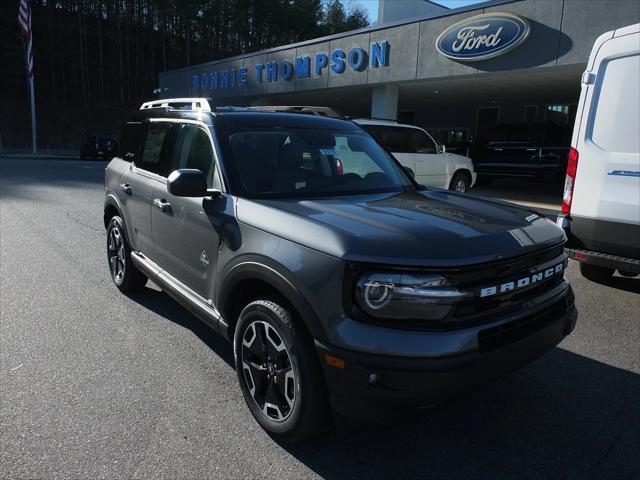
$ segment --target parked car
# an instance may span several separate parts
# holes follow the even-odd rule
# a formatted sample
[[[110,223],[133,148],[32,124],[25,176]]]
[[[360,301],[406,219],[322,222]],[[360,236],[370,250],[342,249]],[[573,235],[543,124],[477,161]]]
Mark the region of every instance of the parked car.
[[[417,182],[424,185],[466,192],[473,186],[476,180],[476,175],[472,161],[467,157],[460,155],[446,152],[445,146],[437,144],[429,134],[424,129],[411,125],[401,124],[392,121],[363,119],[359,119],[354,121],[371,135],[404,166],[414,175]]]
[[[498,125],[488,132],[484,138],[480,139],[474,150],[473,157],[474,166],[481,182],[485,183],[497,177],[519,177],[561,182],[566,168],[566,160],[569,149],[571,131],[569,127],[557,125],[552,123],[531,122],[525,123]]]
[[[638,135],[640,128],[640,23],[605,33],[596,40],[583,76],[579,106],[568,161],[562,206],[563,215],[558,218],[558,224],[565,228],[569,239],[568,245],[571,258],[580,262],[581,273],[587,278],[600,281],[608,278],[617,270],[624,276],[640,275],[640,143]]]
[[[96,135],[92,135],[86,137],[80,148],[80,158],[83,160],[109,160],[115,156],[117,151],[117,141],[112,136]]]
[[[216,109],[214,113],[206,99],[191,99],[192,110],[181,109],[185,99],[165,100],[146,103],[128,119],[121,153],[106,166],[104,219],[108,263],[113,283],[124,292],[142,288],[149,278],[233,344],[238,379],[245,401],[258,423],[279,441],[297,442],[327,425],[330,406],[344,413],[359,413],[436,404],[471,387],[520,368],[552,348],[574,329],[577,316],[572,289],[562,275],[568,260],[563,248],[566,238],[561,228],[533,211],[504,202],[419,186],[392,157],[354,122],[311,115]],[[336,157],[349,154],[340,173]]]

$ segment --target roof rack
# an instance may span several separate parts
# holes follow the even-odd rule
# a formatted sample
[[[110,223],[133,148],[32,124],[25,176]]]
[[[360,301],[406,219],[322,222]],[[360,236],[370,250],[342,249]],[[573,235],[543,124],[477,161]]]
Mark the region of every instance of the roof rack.
[[[360,121],[358,120],[365,121],[369,121],[384,122],[393,124],[397,124],[400,123],[396,120],[378,117],[364,117],[360,118],[356,118],[352,120],[356,121]]]
[[[196,110],[210,112],[212,111],[211,104],[209,103],[209,99],[203,98],[172,98],[170,99],[162,99],[146,102],[141,105],[140,110],[156,108],[171,108],[179,110]],[[191,108],[184,108],[189,107]]]
[[[289,113],[307,114],[312,115],[335,118],[342,119],[346,118],[342,114],[329,107],[309,106],[251,106],[246,108],[246,110],[253,111],[278,112]]]

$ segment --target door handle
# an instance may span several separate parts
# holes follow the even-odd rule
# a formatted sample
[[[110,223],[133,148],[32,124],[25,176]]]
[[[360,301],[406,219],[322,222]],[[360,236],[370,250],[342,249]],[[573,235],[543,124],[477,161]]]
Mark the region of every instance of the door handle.
[[[171,204],[167,202],[164,200],[158,199],[154,199],[153,201],[153,205],[158,208],[161,212],[166,213],[170,211],[171,211]]]
[[[120,186],[123,192],[128,195],[132,195],[132,189],[129,183],[124,183],[120,185]]]

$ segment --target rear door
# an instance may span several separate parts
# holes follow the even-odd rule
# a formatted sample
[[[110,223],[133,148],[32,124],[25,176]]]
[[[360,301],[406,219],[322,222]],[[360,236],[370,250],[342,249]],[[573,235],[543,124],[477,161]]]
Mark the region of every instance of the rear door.
[[[204,197],[193,198],[176,197],[169,193],[166,182],[158,183],[153,195],[152,221],[155,261],[164,270],[203,298],[212,300],[218,250],[220,246],[220,231],[223,213],[226,206],[226,197],[220,196],[212,198]],[[174,170],[182,168],[198,169],[202,171],[207,179],[208,188],[221,189],[221,183],[215,159],[212,138],[208,129],[203,123],[182,121],[175,125],[175,137],[169,156],[167,176]]]
[[[137,130],[132,128],[130,135],[135,136],[131,143],[137,144],[139,148],[129,148],[123,152],[126,160],[131,160],[129,166],[122,174],[119,194],[122,204],[130,240],[136,250],[153,259],[153,244],[151,226],[151,209],[152,195],[157,184],[166,181],[163,177],[168,149],[171,124],[166,122],[154,122],[150,123],[137,124]]]

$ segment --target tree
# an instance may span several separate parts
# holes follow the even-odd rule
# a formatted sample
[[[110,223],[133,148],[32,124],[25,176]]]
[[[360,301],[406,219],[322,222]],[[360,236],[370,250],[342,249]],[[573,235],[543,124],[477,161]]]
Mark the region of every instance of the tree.
[[[323,21],[325,34],[332,34],[350,30],[353,30],[365,27],[369,25],[368,15],[366,11],[361,5],[350,3],[348,10],[342,0],[327,0],[325,4]]]
[[[79,121],[88,130],[111,131],[110,125],[123,117],[123,112],[151,98],[153,89],[157,86],[159,72],[310,39],[368,25],[366,12],[360,7],[332,0],[222,0],[32,0],[32,21],[34,40],[35,81],[38,101],[39,137],[45,146],[65,145],[76,141]],[[24,145],[29,129],[21,120],[28,100],[22,42],[17,20],[18,0],[0,1],[0,95],[5,115],[0,116],[0,130],[3,134],[3,144]]]

